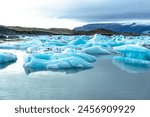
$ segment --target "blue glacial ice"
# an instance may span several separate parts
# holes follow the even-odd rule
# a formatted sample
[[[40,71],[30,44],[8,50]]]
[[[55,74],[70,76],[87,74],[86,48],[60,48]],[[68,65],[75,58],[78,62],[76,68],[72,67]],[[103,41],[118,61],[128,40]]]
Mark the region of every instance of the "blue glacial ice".
[[[0,64],[12,62],[15,62],[17,60],[17,56],[11,53],[9,53],[1,52],[0,55]]]
[[[86,41],[80,38],[75,40],[74,40],[69,43],[69,44],[74,45],[81,45],[82,43],[82,45],[86,44]]]
[[[129,72],[133,73],[137,73],[141,71],[143,71],[150,68],[150,50],[144,47],[137,45],[133,45],[129,44],[131,45],[125,45],[117,47],[116,47],[113,49],[117,51],[123,56],[117,56],[113,57],[113,63],[122,69]]]
[[[94,35],[92,39],[90,40],[88,44],[97,45],[104,47],[110,48],[111,47],[123,45],[125,44],[124,39],[122,36],[115,36],[109,37],[111,36],[97,35],[98,34]]]
[[[15,62],[8,62],[6,63],[0,63],[0,69],[3,69],[10,65],[14,63]]]
[[[15,49],[25,51],[27,52],[28,56],[26,57],[24,66],[27,67],[33,71],[37,69],[39,70],[58,69],[65,68],[69,69],[74,68],[84,68],[88,67],[92,68],[93,67],[92,62],[96,61],[97,57],[96,55],[112,54],[116,56],[112,60],[120,64],[129,64],[133,66],[139,66],[145,65],[149,66],[150,56],[150,50],[146,48],[150,48],[150,37],[148,36],[127,36],[119,35],[107,36],[96,34],[92,36],[81,35],[70,36],[59,35],[57,36],[28,36],[20,37],[24,40],[23,41],[12,43],[4,43],[0,44],[0,49]]]
[[[96,58],[93,56],[89,55],[85,53],[76,51],[76,50],[67,49],[60,53],[39,53],[28,55],[25,59],[24,64],[24,68],[29,71],[32,72],[46,70],[55,70],[70,69],[74,69],[79,68],[84,69],[93,68],[92,62],[96,61]]]
[[[83,53],[84,52],[88,54],[94,55],[107,54],[111,54],[111,52],[106,49],[103,48],[99,46],[93,46],[91,47],[90,47],[83,49]]]
[[[17,56],[11,53],[6,52],[8,53],[4,52],[0,52],[0,69],[4,69],[5,68],[11,64],[14,64],[12,63],[16,62],[17,58]]]
[[[142,72],[146,70],[150,69],[150,61],[141,60],[137,59],[127,58],[129,57],[115,56],[117,57],[113,57],[113,64],[117,66],[121,69],[127,72],[132,73],[137,73]]]
[[[43,53],[33,54],[31,55],[33,56],[40,59],[51,60],[55,60],[68,57],[74,57],[82,59],[88,62],[95,62],[96,61],[96,57],[93,56],[82,52],[81,51],[77,51],[72,49],[67,48],[69,49],[65,49],[63,52],[59,53],[48,52],[46,53],[47,52]]]
[[[25,61],[24,65],[25,69],[28,69],[28,71],[32,72],[46,70],[54,70],[65,69],[80,68],[91,68],[94,66],[89,62],[88,62],[83,59],[76,57],[71,57],[61,58],[54,60],[47,60],[44,58],[45,59],[40,59],[35,57],[31,55],[29,57],[28,55],[25,59]]]
[[[117,47],[114,47],[114,50],[120,53],[121,55],[122,53],[122,56],[135,59],[145,60],[150,61],[150,50],[144,47],[138,45],[128,44],[130,45],[125,45]]]

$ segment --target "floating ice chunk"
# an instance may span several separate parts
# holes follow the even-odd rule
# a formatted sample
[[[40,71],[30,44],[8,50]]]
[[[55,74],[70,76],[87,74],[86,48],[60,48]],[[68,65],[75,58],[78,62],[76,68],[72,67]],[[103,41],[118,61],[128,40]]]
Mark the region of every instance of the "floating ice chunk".
[[[38,70],[46,70],[47,68],[47,66],[48,60],[43,59],[39,59],[32,56],[27,56],[29,57],[25,57],[25,62],[24,67],[25,67],[31,70],[31,71]]]
[[[15,48],[19,49],[24,50],[30,47],[35,48],[33,47],[38,48],[40,48],[42,46],[42,42],[40,40],[34,39],[29,41],[20,42],[16,44],[14,44]]]
[[[24,65],[25,69],[29,69],[26,71],[37,71],[53,69],[59,70],[60,69],[70,69],[79,68],[83,69],[87,68],[91,68],[94,66],[89,62],[93,62],[97,60],[96,59],[94,56],[81,52],[71,49],[67,49],[60,53],[53,53],[35,54],[29,55],[26,57],[25,58]]]
[[[98,46],[92,46],[94,47],[90,47],[83,49],[83,53],[84,52],[88,54],[94,55],[103,54],[110,54],[110,52],[109,51]]]
[[[76,45],[86,44],[85,40],[84,40],[80,38],[75,40],[74,40],[69,43],[69,44]]]
[[[17,58],[16,55],[15,55],[11,53],[7,53],[3,52],[4,53],[0,53],[0,63],[14,62],[18,59]]]
[[[65,58],[54,60],[50,63],[48,65],[48,69],[54,69],[52,68],[56,69],[60,69],[73,68],[91,68],[94,66],[92,64],[80,58],[74,57],[69,57]]]
[[[96,33],[90,41],[91,42],[94,44],[95,43],[103,41],[107,41],[111,39],[107,36],[97,34]]]
[[[137,73],[142,72],[146,70],[150,69],[150,61],[142,60],[131,58],[119,56],[117,56],[113,58],[113,63],[117,66],[123,70],[128,72],[131,73]]]
[[[93,56],[82,52],[71,49],[65,49],[62,53],[62,55],[66,55],[70,57],[72,56],[84,59],[85,60],[88,62],[95,62],[96,61],[96,57]]]
[[[5,68],[14,62],[8,62],[6,63],[1,63],[0,65],[0,69],[4,69]]]
[[[32,54],[32,56],[33,56],[40,59],[51,60],[56,60],[69,57],[74,57],[82,59],[88,62],[95,62],[96,61],[96,57],[93,56],[85,53],[81,52],[71,49],[66,49],[61,53],[50,53],[36,54]]]
[[[28,47],[26,50],[27,53],[34,53],[38,52],[41,48],[37,46],[30,46],[32,47]]]
[[[112,40],[117,41],[115,42],[125,41],[125,36],[121,35],[114,35],[113,37],[112,35]]]
[[[39,59],[50,60],[51,60],[52,53],[44,53],[40,54],[41,53],[37,54],[35,54],[31,55]]]
[[[124,45],[125,43],[125,42],[117,40],[116,38],[119,38],[117,37],[116,36],[112,38],[107,36],[101,35],[95,34],[97,35],[93,35],[95,36],[90,40],[87,42],[86,47],[90,47],[92,44],[92,46],[96,46],[107,47],[107,48],[117,46]]]
[[[53,60],[40,59],[35,57],[31,55],[29,56],[28,56],[25,58],[25,62],[24,67],[30,71],[32,72],[33,71],[37,71],[41,70],[39,71],[45,70],[54,69],[58,70],[56,69],[68,69],[72,68],[70,69],[75,68],[92,68],[93,66],[92,64],[82,59],[75,57],[68,57],[59,59]]]
[[[67,48],[62,52],[64,54],[73,53],[77,52],[75,49]]]
[[[0,49],[16,49],[16,47],[15,46],[11,44],[3,43],[4,44],[0,44]]]
[[[144,47],[137,45],[122,45],[124,46],[114,47],[114,50],[119,52],[120,53],[125,57],[138,59],[142,60],[146,60],[150,61],[150,50]]]

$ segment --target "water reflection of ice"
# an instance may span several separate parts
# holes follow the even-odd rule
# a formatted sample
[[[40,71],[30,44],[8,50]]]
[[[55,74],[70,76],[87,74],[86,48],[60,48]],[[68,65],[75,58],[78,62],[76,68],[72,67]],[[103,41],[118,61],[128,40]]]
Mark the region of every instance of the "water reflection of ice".
[[[58,70],[52,69],[44,70],[43,71],[50,71],[55,72],[59,72],[67,74],[71,74],[83,71],[91,69],[89,68],[84,68],[86,69],[80,68],[76,68],[74,69],[56,69]],[[41,70],[32,70],[32,71],[29,69],[25,67],[24,66],[24,70],[27,75],[31,73],[38,72],[43,70]]]
[[[12,64],[16,62],[11,63],[13,62],[7,62],[9,63],[4,63],[0,64],[0,69],[3,69]]]

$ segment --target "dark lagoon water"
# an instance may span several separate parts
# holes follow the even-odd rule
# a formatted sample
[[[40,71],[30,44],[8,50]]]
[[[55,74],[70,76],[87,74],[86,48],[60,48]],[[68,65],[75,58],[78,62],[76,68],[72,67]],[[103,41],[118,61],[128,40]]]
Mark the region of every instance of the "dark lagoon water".
[[[50,100],[63,99],[67,100],[74,99],[90,99],[94,100],[109,99],[113,100],[120,99],[150,99],[150,69],[138,67],[128,66],[127,67],[121,64],[116,63],[112,62],[112,55],[107,55],[99,56],[97,60],[94,64],[94,68],[92,69],[81,71],[76,72],[75,70],[66,71],[67,75],[64,71],[44,71],[31,73],[27,75],[23,67],[23,59],[26,53],[22,51],[12,50],[0,50],[4,52],[11,52],[17,55],[18,59],[17,62],[9,65],[0,65],[0,99],[46,99]]]

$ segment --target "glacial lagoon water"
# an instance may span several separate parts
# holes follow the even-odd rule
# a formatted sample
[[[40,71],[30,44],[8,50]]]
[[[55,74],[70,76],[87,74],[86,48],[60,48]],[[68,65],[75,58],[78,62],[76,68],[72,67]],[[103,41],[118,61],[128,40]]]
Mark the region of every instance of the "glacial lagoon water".
[[[23,100],[30,99],[39,99],[54,100],[61,99],[65,100],[76,99],[92,99],[96,100],[103,99],[114,99],[112,100],[121,99],[150,99],[150,69],[145,67],[133,66],[126,66],[122,64],[112,62],[113,55],[103,55],[99,56],[94,64],[94,68],[86,70],[80,71],[73,70],[67,71],[42,71],[26,74],[25,70],[23,66],[23,60],[26,55],[26,52],[18,50],[2,50],[1,48],[0,52],[11,52],[17,55],[18,61],[14,63],[7,65],[0,65],[0,99],[25,99]]]

